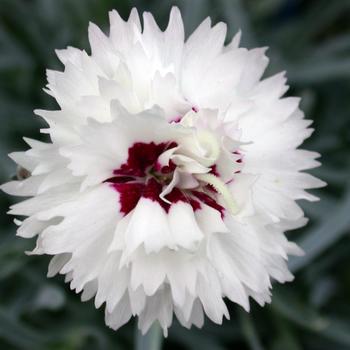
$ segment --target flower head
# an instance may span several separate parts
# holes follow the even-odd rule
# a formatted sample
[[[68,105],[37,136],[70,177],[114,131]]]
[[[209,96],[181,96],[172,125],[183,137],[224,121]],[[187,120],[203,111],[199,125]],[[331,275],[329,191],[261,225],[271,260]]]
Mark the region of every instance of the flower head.
[[[202,326],[205,314],[217,324],[229,316],[224,296],[249,311],[249,296],[262,305],[270,300],[271,280],[282,282],[294,279],[286,265],[287,255],[302,253],[298,247],[286,239],[284,232],[304,225],[306,220],[296,200],[314,200],[318,199],[304,190],[322,186],[323,182],[301,171],[318,166],[317,153],[296,149],[313,132],[298,107],[299,98],[281,98],[287,89],[284,73],[261,80],[268,61],[264,49],[247,50],[239,47],[240,32],[225,46],[226,26],[222,22],[213,27],[207,18],[186,41],[180,11],[173,7],[167,29],[161,32],[150,13],[143,13],[143,30],[136,10],[132,10],[128,21],[123,21],[115,10],[110,13],[110,33],[108,37],[92,23],[88,29],[92,55],[72,47],[56,52],[65,67],[64,72],[48,71],[47,93],[55,98],[61,108],[56,111],[36,111],[49,125],[42,132],[50,134],[51,142],[47,143],[26,139],[30,147],[29,151],[12,153],[11,158],[31,173],[29,178],[4,184],[1,189],[13,195],[33,197],[11,207],[10,213],[27,217],[22,221],[17,220],[19,236],[27,238],[37,236],[36,248],[30,254],[52,254],[48,275],[64,274],[72,289],[82,293],[82,301],[95,297],[96,308],[106,303],[106,323],[116,330],[134,315],[138,315],[140,328],[144,333],[157,319],[166,333],[174,314],[183,326]]]

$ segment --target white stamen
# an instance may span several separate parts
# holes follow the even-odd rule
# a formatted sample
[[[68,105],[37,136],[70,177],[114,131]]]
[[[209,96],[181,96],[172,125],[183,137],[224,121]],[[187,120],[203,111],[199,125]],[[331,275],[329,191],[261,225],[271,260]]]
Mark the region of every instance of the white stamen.
[[[204,161],[206,166],[209,166],[214,165],[220,154],[220,146],[217,139],[212,133],[205,130],[202,130],[197,133],[197,138],[199,142],[201,148],[205,150],[205,153],[203,161]]]
[[[221,194],[226,203],[228,208],[231,212],[232,214],[236,214],[238,210],[237,204],[236,203],[233,197],[226,184],[220,179],[216,176],[212,174],[199,174],[195,176],[199,180],[205,182],[213,187],[217,192]]]

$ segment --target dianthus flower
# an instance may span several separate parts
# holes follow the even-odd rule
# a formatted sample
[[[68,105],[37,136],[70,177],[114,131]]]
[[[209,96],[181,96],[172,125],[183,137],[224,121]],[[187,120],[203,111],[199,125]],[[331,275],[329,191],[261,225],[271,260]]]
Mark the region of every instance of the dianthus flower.
[[[96,308],[104,304],[106,324],[116,330],[133,316],[137,314],[139,327],[144,334],[157,319],[166,334],[174,315],[184,327],[203,326],[205,313],[214,323],[221,323],[224,317],[229,318],[225,297],[249,310],[249,296],[262,305],[271,301],[271,283],[273,279],[282,283],[294,279],[286,265],[288,254],[301,255],[301,250],[286,238],[283,232],[305,225],[306,219],[296,200],[304,199],[312,201],[318,199],[304,190],[322,186],[323,182],[302,171],[318,166],[317,153],[298,149],[299,145],[313,132],[299,107],[299,98],[282,98],[287,89],[284,73],[261,80],[268,61],[263,48],[249,50],[239,47],[240,32],[225,46],[226,24],[219,23],[212,27],[208,17],[185,42],[183,24],[179,10],[173,7],[167,29],[161,32],[151,14],[143,13],[143,30],[135,8],[125,23],[116,11],[110,12],[110,33],[108,37],[93,23],[89,28],[91,55],[72,47],[56,52],[65,68],[63,72],[47,70],[48,83],[46,90],[57,102],[61,109],[54,111],[35,110],[49,125],[41,132],[49,134],[51,142],[45,143],[26,138],[30,150],[12,153],[11,157],[31,174],[27,179],[2,185],[3,190],[13,195],[33,197],[11,207],[10,214],[27,217],[22,221],[17,220],[19,236],[27,238],[37,236],[36,247],[31,253],[53,255],[47,275],[65,274],[71,288],[82,295],[84,301],[94,297]]]

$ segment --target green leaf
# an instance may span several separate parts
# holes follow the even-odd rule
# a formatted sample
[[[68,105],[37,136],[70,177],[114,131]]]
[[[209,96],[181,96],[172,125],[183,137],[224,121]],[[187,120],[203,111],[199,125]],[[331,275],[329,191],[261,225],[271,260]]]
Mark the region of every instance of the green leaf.
[[[247,312],[243,311],[239,311],[239,317],[243,335],[245,338],[251,350],[263,350],[259,337],[253,322],[252,318]]]
[[[52,310],[59,310],[64,306],[65,302],[65,294],[62,289],[54,285],[47,284],[40,288],[38,293],[36,297],[33,301],[33,310],[39,310],[43,309]]]
[[[289,268],[294,272],[298,271],[308,264],[332,245],[336,243],[343,235],[347,233],[350,226],[350,189],[344,194],[344,199],[335,207],[333,211],[327,214],[319,224],[308,232],[306,232],[302,239],[298,242],[299,246],[306,252],[305,256],[296,258],[294,257],[289,260]]]
[[[19,321],[12,317],[8,313],[5,309],[0,308],[0,338],[4,339],[11,345],[24,350],[39,348],[42,344],[43,338],[40,334],[23,325]]]
[[[344,345],[350,346],[350,319],[346,320],[337,319],[329,316],[320,315],[316,310],[311,307],[300,302],[296,297],[292,297],[291,294],[283,293],[275,293],[271,307],[287,319],[295,323],[301,327],[317,334],[320,336],[327,338]]]

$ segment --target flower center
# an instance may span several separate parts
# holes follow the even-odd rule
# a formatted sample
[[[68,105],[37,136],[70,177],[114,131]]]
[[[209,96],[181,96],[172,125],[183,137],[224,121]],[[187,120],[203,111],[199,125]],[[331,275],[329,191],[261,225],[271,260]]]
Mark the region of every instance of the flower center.
[[[224,214],[224,207],[217,203],[216,196],[218,192],[222,193],[222,185],[217,183],[221,181],[212,179],[218,179],[215,165],[212,166],[210,171],[206,174],[202,174],[202,178],[197,178],[201,181],[194,184],[190,185],[179,182],[179,187],[174,183],[174,179],[183,175],[178,175],[177,170],[177,165],[170,159],[168,164],[164,165],[159,160],[166,152],[175,149],[177,144],[171,141],[167,143],[145,143],[139,142],[134,144],[128,149],[128,160],[117,169],[112,172],[114,176],[106,180],[119,194],[119,199],[121,207],[120,211],[126,215],[135,208],[139,200],[143,197],[157,202],[168,212],[171,205],[181,201],[190,204],[194,211],[201,208],[201,202],[219,211],[222,217]]]
[[[205,204],[219,211],[222,217],[226,209],[235,215],[237,211],[237,205],[227,185],[233,180],[235,173],[240,172],[241,155],[239,149],[240,143],[227,136],[224,123],[218,119],[216,111],[192,109],[173,124],[170,140],[166,142],[136,142],[128,150],[128,157],[125,163],[113,171],[113,176],[106,181],[118,192],[122,213],[126,215],[135,208],[140,198],[146,198],[159,203],[167,212],[172,205],[180,201],[190,204],[194,211],[200,209],[201,205]]]

